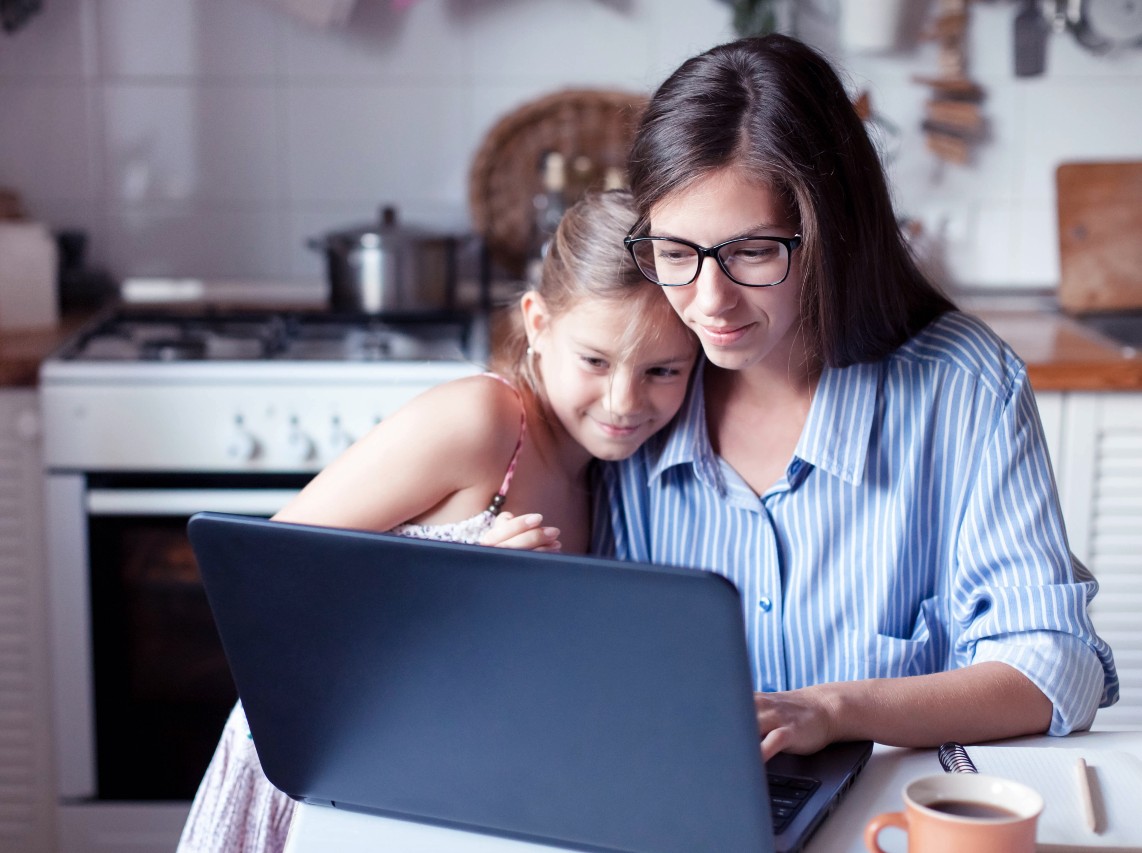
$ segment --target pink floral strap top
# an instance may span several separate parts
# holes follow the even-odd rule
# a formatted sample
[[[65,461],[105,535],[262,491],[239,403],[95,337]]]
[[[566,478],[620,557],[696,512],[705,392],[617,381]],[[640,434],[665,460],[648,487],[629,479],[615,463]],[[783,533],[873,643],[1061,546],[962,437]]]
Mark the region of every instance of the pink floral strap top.
[[[520,400],[520,431],[514,451],[502,483],[498,491],[492,498],[488,508],[475,516],[456,522],[433,524],[404,523],[392,528],[391,533],[417,538],[474,544],[491,528],[505,501],[522,448],[526,432],[526,413],[518,389],[502,376],[491,372],[486,372],[481,375],[500,381],[512,390]]]

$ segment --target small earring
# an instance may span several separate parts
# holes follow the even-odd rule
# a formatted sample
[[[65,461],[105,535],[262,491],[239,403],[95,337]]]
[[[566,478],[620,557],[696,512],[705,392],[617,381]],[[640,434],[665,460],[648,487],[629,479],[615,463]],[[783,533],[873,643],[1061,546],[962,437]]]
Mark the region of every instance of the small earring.
[[[535,353],[533,347],[530,345],[528,345],[525,353],[528,358],[533,357]]]

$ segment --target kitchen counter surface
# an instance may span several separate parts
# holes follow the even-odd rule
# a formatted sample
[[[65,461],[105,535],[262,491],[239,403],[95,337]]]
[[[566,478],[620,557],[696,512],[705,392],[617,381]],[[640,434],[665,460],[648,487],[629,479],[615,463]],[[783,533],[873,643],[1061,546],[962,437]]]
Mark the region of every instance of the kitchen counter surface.
[[[1122,346],[1059,311],[1052,298],[1031,296],[997,296],[973,294],[956,296],[956,301],[967,311],[980,317],[1026,361],[1033,387],[1038,391],[1142,391],[1142,353]],[[90,318],[90,314],[65,316],[57,326],[41,330],[19,331],[0,331],[0,387],[35,387],[40,362]]]
[[[37,385],[40,363],[82,325],[91,315],[64,316],[57,325],[40,329],[24,330],[0,330],[0,388],[33,387]]]
[[[978,316],[1006,341],[1027,364],[1032,386],[1036,391],[1142,391],[1142,354],[1091,329],[1055,308],[1053,300],[982,298],[958,299],[963,309]]]

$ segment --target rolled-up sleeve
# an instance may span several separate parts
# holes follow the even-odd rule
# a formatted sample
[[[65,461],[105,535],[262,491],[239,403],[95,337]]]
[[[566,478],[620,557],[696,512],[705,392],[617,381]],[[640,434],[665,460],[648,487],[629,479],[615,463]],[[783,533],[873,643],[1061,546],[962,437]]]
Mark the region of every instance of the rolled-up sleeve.
[[[967,503],[958,549],[954,585],[954,656],[960,664],[1002,660],[1024,674],[1052,701],[1054,708],[1049,734],[1062,735],[1091,726],[1096,710],[1116,702],[1120,691],[1111,648],[1097,635],[1087,609],[1099,586],[1069,551],[1053,475],[1033,395],[1024,370],[1018,372],[985,449]]]
[[[1048,734],[1059,736],[1090,728],[1098,708],[1113,701],[1107,697],[1108,686],[1104,666],[1091,644],[1074,636],[1058,632],[1042,631],[986,639],[976,644],[974,662],[999,661],[1012,666],[1032,681],[1054,705]],[[1117,698],[1117,678],[1114,682],[1114,697]]]

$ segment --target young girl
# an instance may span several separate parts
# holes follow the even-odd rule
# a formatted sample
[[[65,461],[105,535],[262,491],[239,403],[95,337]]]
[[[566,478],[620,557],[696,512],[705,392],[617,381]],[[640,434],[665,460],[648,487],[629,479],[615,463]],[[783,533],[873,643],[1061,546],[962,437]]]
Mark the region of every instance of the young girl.
[[[756,711],[765,754],[811,752],[832,741],[866,739],[914,748],[1088,728],[1097,709],[1118,699],[1118,682],[1110,649],[1094,630],[1086,608],[1098,585],[1069,552],[1047,450],[1024,363],[980,321],[961,313],[918,271],[901,236],[881,164],[839,78],[824,57],[794,38],[776,35],[721,45],[684,63],[654,94],[632,144],[629,172],[640,218],[626,243],[647,279],[656,284],[701,342],[705,358],[676,422],[627,461],[606,468],[607,496],[596,504],[612,527],[615,553],[622,558],[706,568],[728,576],[741,591],[754,668]],[[607,550],[605,522],[598,524],[598,550]]]
[[[590,535],[589,514],[590,472],[592,459],[622,460],[669,422],[682,404],[698,345],[656,290],[647,287],[619,241],[635,220],[628,193],[615,191],[589,195],[565,213],[549,249],[539,287],[521,297],[518,315],[497,350],[490,373],[450,382],[424,393],[377,426],[319,474],[274,518],[282,521],[393,532],[424,538],[547,550],[586,551]],[[178,851],[281,851],[295,804],[271,785],[261,771],[240,703],[232,714],[194,801]]]

